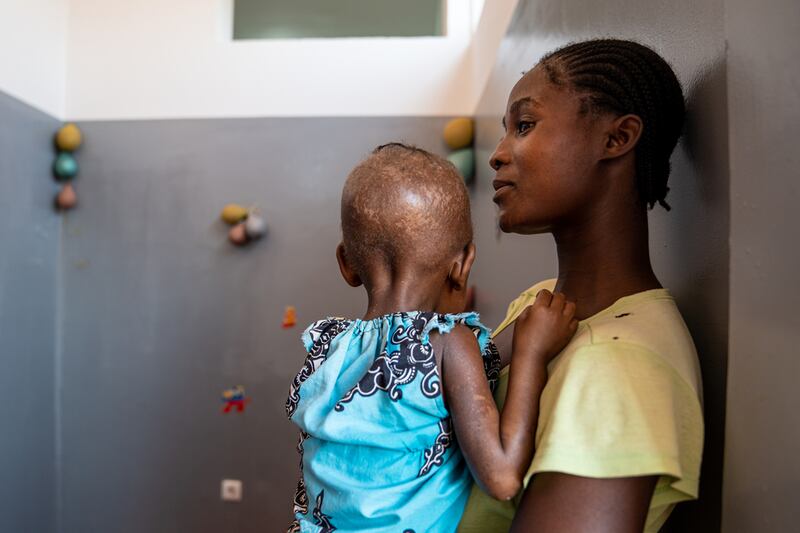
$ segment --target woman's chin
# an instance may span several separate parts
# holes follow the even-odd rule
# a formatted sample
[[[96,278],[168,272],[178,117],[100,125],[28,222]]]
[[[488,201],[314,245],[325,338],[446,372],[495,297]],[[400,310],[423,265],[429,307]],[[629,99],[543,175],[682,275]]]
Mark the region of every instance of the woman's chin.
[[[513,233],[524,234],[528,233],[521,227],[511,219],[508,217],[504,217],[501,215],[498,220],[498,225],[501,231],[505,233]]]
[[[515,220],[507,214],[501,211],[498,216],[498,225],[501,231],[505,233],[512,233],[526,235],[546,233],[550,231],[549,225],[545,224],[533,224],[528,221],[522,222],[518,220]]]
[[[513,225],[507,216],[501,211],[498,216],[498,225],[501,231],[505,233],[509,233],[513,232]]]

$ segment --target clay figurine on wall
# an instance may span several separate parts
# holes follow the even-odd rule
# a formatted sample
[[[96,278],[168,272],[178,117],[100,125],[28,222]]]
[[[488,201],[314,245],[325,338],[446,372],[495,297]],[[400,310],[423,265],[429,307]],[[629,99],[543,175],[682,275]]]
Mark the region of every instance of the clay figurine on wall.
[[[222,410],[224,414],[231,412],[234,408],[238,412],[244,412],[246,405],[252,400],[246,396],[244,386],[239,385],[233,388],[225,390],[222,395],[222,402],[225,404]]]
[[[263,218],[256,212],[256,208],[252,208],[248,209],[238,204],[227,204],[222,211],[220,217],[223,221],[232,226],[228,233],[228,237],[230,242],[238,246],[243,246],[252,241],[261,238],[266,232],[266,223]]]
[[[475,173],[475,153],[473,145],[474,137],[474,120],[467,117],[451,119],[445,126],[443,133],[444,140],[448,147],[453,150],[447,158],[457,169],[466,183],[470,184],[474,181]]]
[[[65,182],[55,199],[55,207],[60,210],[69,210],[77,205],[77,195],[74,188],[70,181],[77,177],[79,170],[79,166],[73,154],[82,144],[82,135],[80,130],[75,124],[69,123],[58,130],[54,138],[54,142],[57,152],[56,158],[53,164],[53,173],[57,181]]]
[[[68,210],[74,208],[77,204],[77,196],[71,183],[66,183],[56,197],[55,202],[56,207],[61,210]]]
[[[283,320],[282,327],[286,329],[291,328],[295,326],[297,322],[296,313],[296,308],[293,306],[288,306],[285,311]]]

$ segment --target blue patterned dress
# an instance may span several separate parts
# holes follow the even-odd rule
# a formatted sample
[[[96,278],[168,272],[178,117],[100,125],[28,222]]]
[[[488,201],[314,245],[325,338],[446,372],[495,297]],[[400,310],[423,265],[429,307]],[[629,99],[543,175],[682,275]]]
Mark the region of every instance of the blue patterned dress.
[[[493,387],[499,371],[499,357],[486,328],[475,313],[446,315],[429,312],[400,312],[369,320],[324,319],[309,326],[302,338],[308,354],[304,365],[292,383],[286,407],[288,417],[300,428],[301,473],[294,504],[295,520],[290,526],[290,532],[449,533],[455,531],[470,491],[471,478],[463,456],[455,445],[449,414],[443,402],[440,378],[428,336],[433,329],[445,335],[458,323],[473,329],[482,354],[487,377]]]

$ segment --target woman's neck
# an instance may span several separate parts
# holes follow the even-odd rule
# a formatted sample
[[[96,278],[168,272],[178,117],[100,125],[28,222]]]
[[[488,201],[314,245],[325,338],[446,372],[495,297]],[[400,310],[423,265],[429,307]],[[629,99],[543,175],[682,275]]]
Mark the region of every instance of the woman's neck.
[[[585,319],[610,306],[619,298],[661,286],[652,269],[649,254],[647,215],[645,208],[617,209],[604,209],[600,208],[581,222],[571,222],[568,228],[556,229],[553,233],[557,247],[559,270],[556,290],[565,293],[568,299],[575,301],[577,305],[576,318]]]

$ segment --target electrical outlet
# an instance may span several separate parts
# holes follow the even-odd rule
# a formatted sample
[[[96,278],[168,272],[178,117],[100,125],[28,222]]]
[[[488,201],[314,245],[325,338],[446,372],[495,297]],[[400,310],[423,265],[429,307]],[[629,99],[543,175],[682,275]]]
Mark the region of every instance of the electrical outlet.
[[[221,500],[229,502],[240,502],[242,499],[243,489],[241,480],[223,479],[221,485]]]

